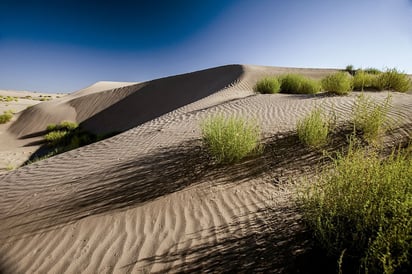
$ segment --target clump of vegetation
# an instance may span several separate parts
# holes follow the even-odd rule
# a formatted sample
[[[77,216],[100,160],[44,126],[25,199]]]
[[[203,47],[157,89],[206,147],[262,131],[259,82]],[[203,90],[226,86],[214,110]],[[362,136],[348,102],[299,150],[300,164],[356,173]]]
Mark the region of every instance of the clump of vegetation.
[[[367,90],[371,90],[378,89],[376,85],[377,79],[377,75],[373,73],[371,73],[365,70],[358,70],[354,76],[352,80],[352,85],[354,90],[360,91]]]
[[[64,145],[69,133],[69,131],[63,130],[54,130],[52,131],[51,131],[44,136],[44,138],[48,143],[49,145],[54,146]]]
[[[302,143],[310,147],[316,148],[321,146],[327,143],[328,133],[329,135],[330,129],[332,124],[330,119],[326,116],[321,108],[314,108],[308,116],[298,121],[297,126],[297,131],[299,139]]]
[[[8,111],[4,111],[2,115],[0,115],[0,124],[4,124],[8,122],[12,119],[14,114],[13,115],[13,111],[9,110]]]
[[[277,77],[268,77],[263,79],[262,79],[256,83],[255,87],[254,88],[255,92],[257,92],[265,94],[271,94],[278,93],[280,90],[280,83]]]
[[[14,101],[18,102],[18,97],[10,96],[1,96],[0,94],[0,101],[3,102],[10,102]]]
[[[321,81],[323,89],[331,93],[339,95],[347,95],[352,90],[351,79],[350,75],[348,73],[344,72],[338,72],[327,76]]]
[[[316,242],[332,256],[339,259],[339,266],[351,273],[393,273],[398,270],[402,273],[408,273],[409,262],[412,249],[412,226],[411,222],[412,202],[412,156],[411,151],[393,152],[391,156],[385,159],[379,156],[377,152],[356,148],[352,144],[346,156],[339,154],[333,162],[331,169],[325,170],[319,175],[314,183],[309,184],[299,192],[298,204],[303,212],[304,219],[314,235]]]
[[[47,127],[47,131],[55,131],[62,130],[71,131],[76,129],[77,127],[78,129],[78,124],[74,122],[68,121],[63,121],[59,124],[49,124]]]
[[[201,125],[203,140],[211,155],[216,159],[218,163],[230,163],[238,161],[251,154],[260,152],[261,150],[260,140],[261,136],[260,129],[256,122],[246,120],[242,118],[230,117],[226,118],[220,115],[207,118]]]
[[[364,139],[370,143],[376,143],[381,135],[385,133],[388,127],[387,124],[387,114],[390,109],[391,105],[391,97],[389,96],[381,103],[372,100],[370,96],[366,96],[365,94],[360,94],[357,98],[354,104],[353,111],[353,115],[352,120],[355,131],[360,131]]]
[[[321,86],[319,82],[315,80],[308,78],[298,74],[288,74],[280,77],[281,87],[280,85],[280,90],[282,93],[303,94],[315,94],[321,91]]]
[[[47,133],[44,137],[52,151],[54,151],[53,155],[63,152],[98,141],[106,136],[99,136],[90,133],[79,128],[78,123],[68,121],[64,121],[59,124],[51,124],[47,126]]]
[[[411,79],[404,73],[399,72],[398,70],[394,68],[395,69],[389,69],[382,73],[377,76],[376,82],[376,86],[378,90],[391,90],[399,92],[405,92],[411,89],[412,87]]]

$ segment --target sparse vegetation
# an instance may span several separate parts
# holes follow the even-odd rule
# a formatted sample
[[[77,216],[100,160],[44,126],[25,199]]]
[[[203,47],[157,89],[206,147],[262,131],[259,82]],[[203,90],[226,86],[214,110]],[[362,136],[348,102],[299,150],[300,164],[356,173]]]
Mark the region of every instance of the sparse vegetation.
[[[323,89],[331,93],[339,95],[347,95],[352,89],[351,82],[351,78],[349,74],[345,72],[338,72],[327,76],[321,81]]]
[[[13,164],[9,163],[5,168],[7,171],[11,171],[15,169],[16,168]]]
[[[391,97],[389,96],[381,103],[372,100],[370,96],[366,96],[365,94],[362,94],[357,97],[353,109],[353,118],[352,116],[353,125],[356,131],[360,131],[364,139],[370,143],[376,143],[379,139],[382,134],[386,132],[387,128],[387,115],[389,110],[391,106]]]
[[[356,148],[352,144],[346,156],[339,154],[333,162],[331,168],[324,171],[318,176],[316,182],[306,185],[299,193],[298,205],[302,209],[304,218],[309,228],[313,233],[317,244],[327,251],[329,255],[339,259],[339,266],[349,273],[393,273],[398,270],[402,273],[408,273],[408,266],[412,249],[412,222],[411,218],[412,206],[412,156],[411,151],[395,152],[387,159],[382,159],[377,152]]]
[[[405,92],[411,89],[412,87],[411,79],[405,74],[400,72],[396,69],[389,69],[384,72],[378,75],[377,76],[376,83],[376,87],[380,90],[390,90],[400,92]]]
[[[279,77],[281,83],[280,90],[282,93],[303,94],[315,94],[321,91],[321,86],[319,82],[315,80],[308,78],[298,74],[287,74]]]
[[[302,119],[298,121],[297,126],[297,131],[299,139],[302,143],[310,147],[316,148],[321,146],[328,142],[327,140],[331,125],[331,119],[327,117],[322,109],[318,107],[311,111],[309,115]]]
[[[69,121],[64,121],[58,124],[52,124],[48,125],[46,130],[47,134],[43,136],[47,144],[49,149],[44,153],[46,154],[36,155],[30,160],[24,164],[30,164],[37,161],[42,160],[67,151],[83,146],[96,142],[115,135],[117,132],[101,135],[97,135],[81,129],[77,123]]]
[[[260,141],[261,135],[259,127],[256,122],[246,120],[242,118],[230,117],[226,118],[220,115],[205,120],[201,125],[203,140],[212,156],[216,159],[218,163],[230,163],[238,161],[249,155],[259,152],[261,148]]]
[[[277,77],[266,77],[257,82],[254,88],[255,92],[257,92],[265,94],[271,94],[278,93],[280,90],[280,83]]]
[[[1,96],[0,94],[0,102],[9,102],[16,101],[16,102],[18,101],[18,97],[10,96]]]
[[[0,124],[4,124],[10,121],[13,117],[13,111],[9,110],[8,111],[4,111],[2,115],[0,115]]]

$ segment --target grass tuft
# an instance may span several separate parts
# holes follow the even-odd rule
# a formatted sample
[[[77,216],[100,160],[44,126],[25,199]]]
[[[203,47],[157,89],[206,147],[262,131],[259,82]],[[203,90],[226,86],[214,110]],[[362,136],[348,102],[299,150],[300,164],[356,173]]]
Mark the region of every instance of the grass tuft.
[[[256,122],[246,120],[242,118],[231,117],[227,118],[219,115],[206,119],[201,125],[203,140],[211,155],[216,159],[218,163],[229,163],[236,162],[251,154],[260,152],[261,148],[260,141],[261,135],[259,127]]]
[[[13,111],[9,110],[8,111],[4,111],[2,115],[0,115],[0,124],[4,124],[10,121],[13,117]]]
[[[321,91],[321,86],[319,82],[315,80],[308,78],[298,74],[287,74],[280,77],[281,87],[280,85],[280,90],[282,93],[303,94],[315,94]]]
[[[340,154],[334,161],[331,168],[320,173],[315,182],[307,185],[299,191],[298,204],[303,212],[304,219],[314,235],[316,242],[327,251],[329,255],[338,258],[339,264],[344,269],[350,269],[349,273],[390,273],[407,271],[412,249],[412,222],[411,218],[412,206],[412,153],[396,151],[386,159],[382,159],[376,151],[367,151],[363,149],[357,149],[351,144],[348,154],[344,156]]]
[[[271,94],[278,93],[280,90],[280,83],[278,79],[274,77],[266,77],[268,78],[264,78],[257,82],[254,88],[254,91],[257,92],[264,94]]]
[[[381,136],[385,133],[388,128],[387,123],[387,114],[390,109],[391,105],[391,97],[389,96],[381,103],[372,100],[370,96],[366,96],[365,94],[362,94],[357,97],[352,110],[353,115],[352,120],[355,131],[360,131],[362,134],[364,139],[369,143],[374,143],[378,142]]]
[[[352,89],[352,87],[351,78],[349,74],[345,72],[338,72],[327,76],[321,81],[323,89],[331,93],[339,95],[347,95]]]
[[[331,125],[330,119],[327,118],[321,108],[314,108],[308,116],[298,121],[297,126],[297,130],[298,136],[300,141],[307,146],[317,148],[327,143],[327,140]]]

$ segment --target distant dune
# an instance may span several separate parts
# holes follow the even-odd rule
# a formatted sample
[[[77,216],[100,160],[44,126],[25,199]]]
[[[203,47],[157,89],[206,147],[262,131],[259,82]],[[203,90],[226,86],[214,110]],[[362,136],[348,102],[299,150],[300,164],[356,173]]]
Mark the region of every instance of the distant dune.
[[[331,69],[309,69],[269,67],[245,65],[229,65],[220,67],[138,83],[99,82],[89,87],[66,96],[38,104],[22,111],[11,125],[6,128],[8,139],[22,140],[43,132],[48,124],[72,119],[94,133],[123,132],[115,136],[0,175],[0,272],[13,273],[93,273],[236,272],[277,272],[296,273],[302,263],[300,255],[308,244],[302,236],[304,232],[291,198],[292,189],[287,182],[291,178],[296,179],[314,169],[320,155],[302,150],[289,136],[297,121],[316,106],[335,110],[341,121],[347,121],[356,96],[294,95],[287,94],[265,95],[253,93],[255,82],[265,76],[294,72],[319,79],[335,71]],[[206,118],[217,113],[256,119],[260,123],[268,150],[261,158],[230,166],[213,166],[201,145],[199,124]],[[412,124],[412,98],[410,94],[393,93],[393,110],[389,113],[392,120],[401,121],[395,135],[389,136],[386,142],[406,138]],[[375,100],[383,100],[388,92],[368,92]]]

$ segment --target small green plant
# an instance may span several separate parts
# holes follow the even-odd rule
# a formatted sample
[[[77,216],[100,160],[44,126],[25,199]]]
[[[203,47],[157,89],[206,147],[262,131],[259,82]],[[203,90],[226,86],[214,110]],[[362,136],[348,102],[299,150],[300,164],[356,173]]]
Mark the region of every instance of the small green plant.
[[[383,103],[379,103],[371,99],[371,97],[364,94],[362,94],[357,97],[353,107],[352,114],[352,118],[353,124],[355,131],[359,131],[363,134],[364,139],[370,143],[376,143],[379,139],[381,135],[385,133],[388,127],[387,124],[387,114],[390,109],[391,105],[391,98],[392,97],[388,96]]]
[[[411,218],[412,206],[412,153],[396,151],[387,159],[382,159],[377,152],[356,148],[352,144],[347,155],[338,154],[331,167],[320,173],[315,182],[309,183],[299,191],[298,204],[303,213],[304,220],[312,232],[318,245],[325,249],[330,256],[337,258],[340,268],[351,270],[346,273],[393,273],[397,271],[401,273],[408,273],[408,266],[412,249],[412,222]]]
[[[376,87],[380,90],[391,90],[399,92],[405,92],[411,89],[412,87],[411,79],[404,73],[399,72],[398,70],[394,68],[395,69],[388,69],[384,72],[378,75],[376,81]]]
[[[203,140],[212,156],[216,159],[218,163],[230,163],[238,161],[251,154],[257,153],[261,150],[260,139],[261,135],[260,130],[256,122],[248,121],[242,118],[230,117],[226,118],[220,115],[207,118],[201,125]]]
[[[299,139],[302,143],[310,147],[316,148],[321,146],[327,143],[327,140],[331,125],[330,119],[328,119],[321,108],[314,108],[308,116],[298,121],[297,126],[297,131]]]
[[[280,76],[280,81],[281,83],[280,90],[282,93],[303,94],[315,94],[321,91],[321,87],[318,81],[308,78],[298,74],[285,74],[287,75]]]
[[[255,92],[257,92],[265,94],[269,94],[278,93],[280,90],[280,85],[279,80],[275,77],[266,77],[268,78],[264,78],[257,82],[254,88]]]
[[[8,111],[4,111],[2,115],[0,115],[0,124],[4,124],[10,121],[13,117],[13,111],[9,110]]]
[[[351,81],[352,83],[351,78],[349,74],[345,72],[339,72],[326,76],[326,77],[322,79],[321,84],[322,82],[322,88],[327,91],[334,94],[341,95],[347,95],[352,90]]]
[[[5,167],[7,171],[11,171],[15,169],[16,167],[12,164],[10,163]]]

